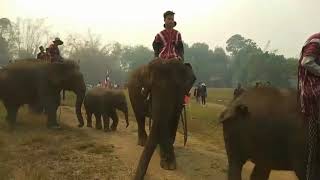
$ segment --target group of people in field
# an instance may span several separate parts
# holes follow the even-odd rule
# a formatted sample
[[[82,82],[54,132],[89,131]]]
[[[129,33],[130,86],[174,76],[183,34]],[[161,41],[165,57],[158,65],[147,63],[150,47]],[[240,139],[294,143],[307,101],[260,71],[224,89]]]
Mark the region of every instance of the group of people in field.
[[[203,82],[199,82],[195,88],[194,87],[194,91],[193,94],[196,99],[196,102],[202,105],[203,107],[206,106],[207,91],[207,87],[205,83]]]

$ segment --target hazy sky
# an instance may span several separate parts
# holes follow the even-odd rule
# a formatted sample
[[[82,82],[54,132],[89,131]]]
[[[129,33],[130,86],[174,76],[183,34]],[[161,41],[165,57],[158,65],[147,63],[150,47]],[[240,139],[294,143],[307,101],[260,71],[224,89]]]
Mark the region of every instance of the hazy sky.
[[[162,14],[167,10],[173,10],[176,14],[175,18],[177,22],[176,29],[181,32],[183,40],[189,44],[196,42],[206,42],[212,49],[217,46],[225,47],[228,38],[237,33],[254,40],[263,48],[269,39],[271,41],[270,49],[278,49],[280,53],[288,57],[297,57],[299,53],[301,46],[310,34],[320,31],[320,22],[315,18],[320,16],[320,0],[209,0],[111,0],[53,0],[49,1],[43,0],[0,0],[0,17],[6,17],[14,20],[18,17],[27,18],[48,18],[47,22],[51,25],[53,33],[58,34],[63,38],[66,33],[86,33],[89,27],[92,32],[103,35],[102,36],[105,41],[117,41],[123,44],[131,45],[142,44],[150,48],[155,35],[163,28],[163,19]]]

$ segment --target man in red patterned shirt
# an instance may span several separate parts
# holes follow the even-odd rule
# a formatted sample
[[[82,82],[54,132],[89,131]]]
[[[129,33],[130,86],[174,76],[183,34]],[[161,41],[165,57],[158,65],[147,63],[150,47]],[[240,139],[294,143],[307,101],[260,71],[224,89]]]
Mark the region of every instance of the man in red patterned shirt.
[[[319,152],[320,138],[319,134],[320,132],[320,68],[320,33],[317,33],[308,38],[302,49],[300,58],[299,62],[298,73],[298,92],[299,100],[304,119],[307,124],[308,130],[307,142],[308,148],[307,164],[306,173],[306,180],[314,180],[319,178],[319,167],[317,167],[316,160],[318,158],[320,151]]]
[[[63,44],[63,41],[60,40],[60,38],[54,38],[56,39],[52,42],[54,43],[50,45],[48,51],[48,53],[50,57],[50,62],[58,62],[63,60],[63,59],[60,54],[60,52],[58,46]]]
[[[183,44],[182,40],[181,35],[177,30],[173,29],[176,25],[176,23],[174,20],[174,15],[175,13],[171,11],[166,11],[163,16],[165,24],[164,25],[164,30],[157,34],[153,42],[153,46],[155,57],[157,57],[164,60],[173,59],[178,59],[183,60],[184,50]]]

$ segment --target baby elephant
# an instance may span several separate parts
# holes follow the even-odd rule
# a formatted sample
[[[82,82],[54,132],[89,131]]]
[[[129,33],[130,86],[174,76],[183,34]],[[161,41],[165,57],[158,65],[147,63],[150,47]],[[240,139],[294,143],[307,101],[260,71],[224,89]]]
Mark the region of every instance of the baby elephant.
[[[124,92],[119,90],[112,90],[100,87],[96,87],[90,90],[89,90],[84,100],[84,106],[86,111],[87,117],[87,127],[92,127],[92,114],[96,115],[95,116],[96,122],[96,129],[102,129],[101,115],[103,117],[104,127],[104,131],[110,131],[109,126],[109,116],[113,121],[113,122],[110,128],[114,131],[117,129],[118,121],[118,117],[116,112],[116,108],[125,114],[126,126],[127,127],[129,126],[128,117],[128,108],[126,98]]]

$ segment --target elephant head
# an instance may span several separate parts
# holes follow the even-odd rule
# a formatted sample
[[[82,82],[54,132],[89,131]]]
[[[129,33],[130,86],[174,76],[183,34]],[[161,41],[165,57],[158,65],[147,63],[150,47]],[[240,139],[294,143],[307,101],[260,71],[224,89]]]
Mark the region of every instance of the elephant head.
[[[178,60],[170,60],[166,61],[156,60],[150,63],[141,73],[141,78],[140,82],[151,94],[151,114],[153,121],[153,125],[146,145],[140,159],[136,174],[135,179],[143,179],[147,169],[149,162],[157,144],[160,144],[160,150],[161,160],[160,164],[163,169],[175,169],[175,157],[173,147],[173,142],[174,144],[179,119],[184,101],[184,96],[188,94],[196,78],[191,65],[187,63],[183,63]]]
[[[73,91],[76,95],[76,102],[75,107],[77,118],[79,122],[79,127],[82,127],[84,124],[83,118],[81,112],[81,108],[83,100],[85,96],[86,88],[83,76],[78,65],[75,62],[71,61],[65,61],[61,63],[55,63],[49,64],[48,68],[49,74],[48,72],[49,80],[50,84],[54,87],[56,87],[59,91],[64,90],[68,90]]]

